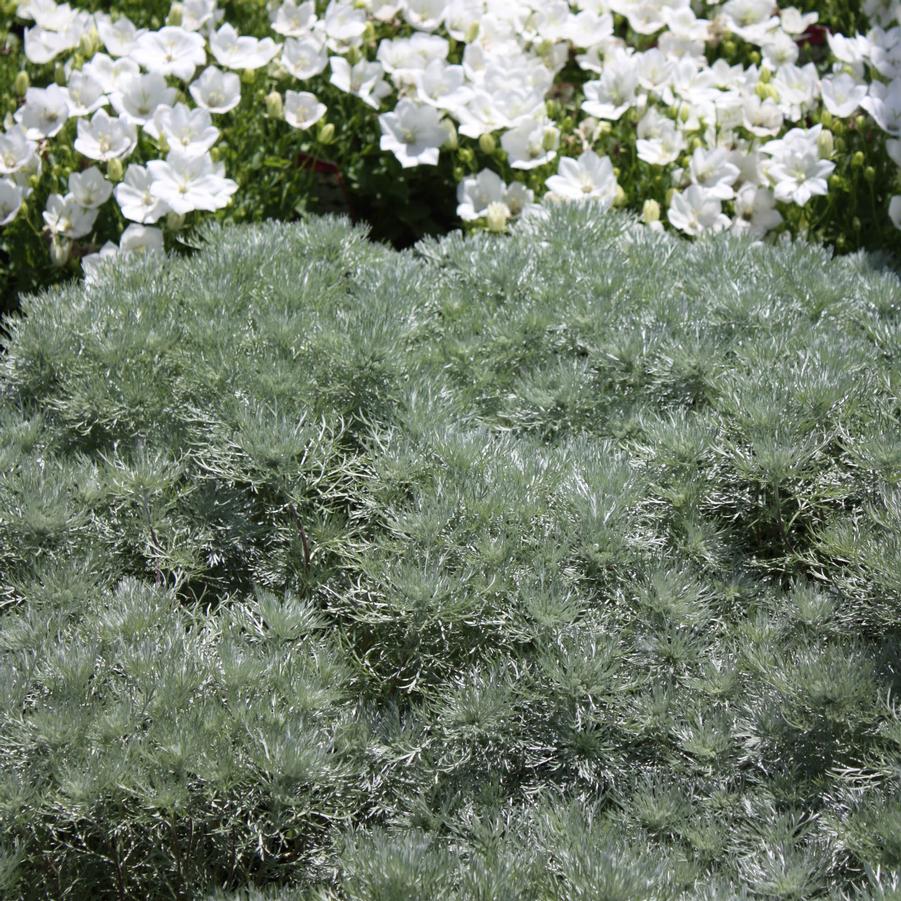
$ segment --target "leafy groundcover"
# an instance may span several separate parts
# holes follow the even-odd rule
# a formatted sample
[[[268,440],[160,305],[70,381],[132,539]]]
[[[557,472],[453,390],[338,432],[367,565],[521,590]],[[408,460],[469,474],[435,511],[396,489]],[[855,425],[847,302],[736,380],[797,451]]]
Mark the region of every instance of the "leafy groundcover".
[[[766,248],[723,236],[688,243],[650,232],[626,216],[575,205],[501,236],[458,234],[395,253],[338,219],[207,229],[193,257],[111,263],[92,286],[70,285],[26,300],[0,363],[0,876],[4,898],[566,899],[899,898],[901,877],[901,428],[899,422],[901,283],[865,256],[838,258],[801,243]]]

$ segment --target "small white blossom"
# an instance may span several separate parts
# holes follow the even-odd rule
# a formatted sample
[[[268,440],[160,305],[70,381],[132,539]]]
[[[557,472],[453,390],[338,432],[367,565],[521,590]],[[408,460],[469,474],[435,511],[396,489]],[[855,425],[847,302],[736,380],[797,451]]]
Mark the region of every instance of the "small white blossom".
[[[867,86],[858,83],[851,75],[844,73],[831,78],[824,78],[821,83],[822,98],[827,110],[833,115],[842,118],[847,118],[854,114],[867,94]]]
[[[224,72],[213,66],[208,66],[190,86],[189,90],[192,97],[198,106],[215,114],[223,114],[235,108],[240,101],[241,93],[239,76],[232,72]]]
[[[415,103],[407,99],[401,99],[393,112],[386,113],[379,116],[379,122],[382,133],[380,144],[381,149],[392,152],[404,168],[425,164],[436,165],[439,157],[439,148],[447,138],[448,134],[438,112],[432,107]]]
[[[133,76],[126,81],[122,90],[113,92],[110,96],[110,102],[121,119],[134,124],[143,126],[151,121],[158,108],[172,104],[176,96],[176,90],[168,86],[163,76],[156,71],[145,74]]]
[[[24,128],[20,125],[15,125],[4,133],[0,133],[0,175],[10,175],[31,166],[36,158],[37,143],[27,137]]]
[[[74,172],[69,175],[68,182],[69,192],[77,204],[86,209],[97,209],[108,200],[112,193],[114,187],[103,175],[97,167],[93,166],[81,172]]]
[[[4,226],[12,222],[21,208],[24,198],[24,189],[7,178],[0,178],[0,226]]]
[[[821,159],[817,142],[822,127],[818,125],[806,130],[798,128],[790,130],[782,139],[768,142],[760,150],[771,157],[772,161],[766,168],[766,173],[773,184],[776,200],[805,205],[811,197],[827,193],[827,177],[835,168],[835,164],[828,160]]]
[[[25,97],[25,102],[16,112],[14,118],[25,129],[26,137],[32,140],[39,140],[52,137],[60,131],[69,117],[69,108],[67,95],[64,89],[54,83],[45,88],[28,87]]]
[[[160,229],[137,224],[131,224],[125,229],[120,238],[119,249],[122,254],[128,254],[152,252],[161,253],[164,247],[163,234]]]
[[[130,54],[131,58],[148,71],[156,72],[162,75],[170,75],[182,81],[190,81],[197,67],[206,64],[206,43],[202,35],[178,26],[165,26],[158,31],[148,32],[138,38]]]
[[[170,147],[177,149],[185,156],[197,156],[206,153],[218,139],[219,131],[211,123],[211,115],[208,110],[201,108],[189,109],[184,103],[178,103],[174,107],[164,106],[159,107],[153,117],[152,125],[145,129],[154,137],[164,136]]]
[[[300,80],[305,80],[313,77],[324,71],[328,63],[328,55],[325,42],[312,37],[298,38],[291,38],[285,40],[280,59],[282,65],[291,75]],[[342,57],[343,62],[349,66]]]
[[[116,186],[114,195],[124,217],[137,223],[151,224],[156,222],[170,211],[169,205],[151,192],[150,188],[154,178],[143,165],[131,164],[127,168],[123,182]]]
[[[78,204],[72,194],[68,194],[64,197],[58,194],[51,194],[48,198],[43,218],[48,229],[53,236],[75,239],[87,235],[92,229],[98,213],[98,209],[87,209]]]
[[[728,227],[730,223],[729,217],[723,214],[720,200],[710,195],[708,191],[701,186],[692,184],[684,191],[674,192],[668,210],[668,220],[676,228],[690,235],[697,235],[707,232],[718,232]]]
[[[79,119],[76,139],[74,143],[75,149],[84,156],[94,160],[105,161],[124,158],[130,155],[136,147],[137,141],[136,127],[133,123],[108,115],[105,110],[99,109],[90,120]]]
[[[578,158],[566,157],[559,159],[558,174],[547,179],[546,186],[556,197],[565,200],[578,200],[592,198],[609,207],[615,199],[618,185],[609,156],[599,157],[591,150],[586,150]]]
[[[509,162],[512,168],[527,170],[543,165],[555,157],[559,143],[559,130],[545,117],[528,119],[513,128],[506,131],[501,138],[501,146],[507,154]]]
[[[277,9],[272,24],[273,31],[287,37],[302,37],[310,33],[318,22],[314,2],[310,0],[297,4],[291,0],[285,0]]]
[[[184,215],[195,210],[215,211],[227,205],[237,189],[236,183],[218,173],[209,153],[193,156],[188,156],[174,148],[167,156],[166,160],[152,160],[146,166],[153,180],[150,189],[153,195],[167,204],[175,214]]]
[[[259,39],[251,36],[240,36],[231,24],[223,24],[210,38],[210,51],[219,63],[226,68],[245,70],[259,68],[267,64],[279,51],[279,47],[272,38]]]
[[[305,129],[309,128],[323,117],[327,110],[326,105],[320,102],[314,94],[307,92],[297,92],[290,90],[285,92],[284,109],[284,119],[293,127],[299,129]]]

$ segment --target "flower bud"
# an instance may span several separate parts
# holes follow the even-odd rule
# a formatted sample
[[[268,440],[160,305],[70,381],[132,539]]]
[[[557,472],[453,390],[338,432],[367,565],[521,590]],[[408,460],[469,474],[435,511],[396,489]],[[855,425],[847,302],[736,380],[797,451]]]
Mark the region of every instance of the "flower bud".
[[[851,168],[859,168],[863,166],[865,161],[865,154],[861,151],[856,151],[851,158]]]
[[[481,135],[478,140],[479,146],[483,153],[490,155],[493,154],[497,146],[494,136],[489,132],[488,132]]]
[[[542,148],[547,152],[554,150],[559,146],[559,130],[552,126],[550,126],[545,128],[542,142]]]
[[[51,240],[50,250],[51,264],[57,268],[61,268],[66,265],[70,256],[72,245],[71,240],[57,236]]]
[[[256,76],[256,70],[248,68],[243,70],[240,79],[242,83],[246,85],[250,85],[254,83]]]
[[[672,199],[675,193],[675,188],[670,187],[667,191],[665,197],[665,202],[668,206],[672,203]]]
[[[554,99],[550,99],[545,102],[545,107],[548,117],[553,118],[560,112],[560,105],[558,101]]]
[[[622,207],[627,201],[627,196],[621,185],[617,185],[614,198],[613,205],[617,207]]]
[[[820,116],[820,121],[825,128],[831,128],[833,124],[833,117],[831,113],[827,110],[823,110]]]
[[[467,147],[461,147],[458,152],[458,156],[461,162],[468,164],[472,162],[474,158],[474,154],[471,148]]]
[[[865,115],[859,113],[854,120],[855,124],[858,129],[862,129],[865,125],[867,120]]]
[[[489,230],[493,232],[502,232],[506,230],[508,220],[511,214],[509,207],[503,202],[494,201],[489,204],[486,210],[486,223]]]
[[[469,27],[466,32],[464,38],[465,43],[469,44],[475,41],[479,32],[479,21],[474,21]]]
[[[157,141],[158,148],[161,154],[166,154],[170,150],[170,146],[166,137],[164,133],[160,132],[159,137]]]
[[[690,119],[691,115],[691,110],[688,104],[684,104],[679,108],[678,117],[682,123],[686,123]]]
[[[67,84],[67,79],[65,69],[62,63],[57,63],[54,68],[54,81],[58,86],[62,87]]]
[[[78,48],[85,58],[92,58],[101,45],[101,40],[98,32],[95,27],[91,27],[90,29],[83,33],[79,41]]]
[[[772,71],[768,68],[763,68],[759,74],[759,81],[765,84],[770,83],[772,76]]]
[[[15,94],[20,97],[24,97],[30,85],[30,79],[27,72],[21,69],[16,75],[14,83]]]
[[[458,166],[454,166],[452,170],[452,174],[454,181],[458,183],[463,180],[465,176],[465,172],[462,167]]]
[[[875,181],[876,175],[876,169],[872,166],[867,166],[864,170],[864,177],[867,182],[871,184]]]
[[[265,101],[266,113],[269,118],[276,119],[282,119],[284,113],[282,95],[277,91],[273,91],[265,96]]]
[[[839,175],[835,173],[829,176],[828,182],[829,188],[838,191],[843,190],[845,186],[845,180]]]
[[[442,123],[447,133],[447,137],[445,141],[442,145],[442,148],[452,151],[456,150],[458,148],[459,144],[457,131],[452,121],[448,119],[443,119]]]
[[[326,145],[332,143],[335,138],[335,125],[329,121],[320,126],[317,135],[317,140],[321,143]]]
[[[834,140],[834,150],[838,153],[842,153],[845,151],[846,143],[844,139],[840,137],[836,137]],[[837,120],[835,124],[840,124]]]
[[[648,223],[659,221],[661,216],[660,204],[655,200],[649,199],[644,202],[642,210],[641,218],[643,222]]]
[[[110,181],[117,182],[121,181],[124,174],[124,170],[122,161],[119,157],[114,157],[107,162],[107,176]]]
[[[368,45],[373,45],[377,40],[377,34],[374,25],[371,20],[367,20],[364,27],[363,38],[364,42]]]
[[[834,151],[834,142],[832,132],[827,129],[821,130],[817,139],[817,145],[819,154],[821,158],[830,159]]]
[[[166,217],[166,226],[169,230],[174,231],[180,230],[184,226],[185,220],[184,214],[180,214],[173,212],[169,212]]]
[[[861,228],[862,223],[858,216],[854,216],[851,223],[853,230],[859,232]]]
[[[181,26],[183,21],[183,4],[180,2],[174,2],[171,7],[167,20],[167,24],[171,26]]]
[[[737,46],[733,40],[727,39],[722,45],[724,53],[728,57],[733,56],[737,51]]]
[[[836,118],[831,125],[831,129],[835,135],[843,135],[845,128],[845,126],[842,120],[838,118]]]
[[[749,53],[748,56],[750,62],[755,65],[759,64],[761,60],[761,56],[758,51],[754,50]]]

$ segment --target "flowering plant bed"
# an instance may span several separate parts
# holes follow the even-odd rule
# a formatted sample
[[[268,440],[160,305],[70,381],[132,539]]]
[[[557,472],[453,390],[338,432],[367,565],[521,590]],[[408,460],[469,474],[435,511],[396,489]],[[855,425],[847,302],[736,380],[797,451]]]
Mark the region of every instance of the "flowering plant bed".
[[[728,230],[770,240],[781,234],[808,236],[846,251],[864,247],[895,252],[901,242],[901,25],[891,0],[788,4],[767,0],[591,0],[524,3],[493,0],[349,0],[222,3],[206,0],[58,4],[51,0],[2,0],[12,29],[0,35],[0,93],[7,113],[0,136],[0,283],[8,311],[19,291],[88,271],[102,255],[188,245],[182,231],[208,218],[233,221],[290,219],[324,207],[310,168],[294,166],[298,153],[332,160],[345,175],[347,192],[377,237],[401,246],[460,225],[499,231],[545,204],[592,196],[602,205],[629,206],[654,229],[668,227],[689,235]]]
[[[336,219],[201,229],[193,256],[101,260],[90,284],[71,284],[27,299],[0,361],[0,888],[4,898],[592,899],[895,898],[901,878],[898,677],[901,505],[898,389],[901,282],[863,254],[839,258],[797,241],[770,248],[727,234],[685,241],[589,203],[561,206],[515,225],[508,236],[456,234],[398,254]]]

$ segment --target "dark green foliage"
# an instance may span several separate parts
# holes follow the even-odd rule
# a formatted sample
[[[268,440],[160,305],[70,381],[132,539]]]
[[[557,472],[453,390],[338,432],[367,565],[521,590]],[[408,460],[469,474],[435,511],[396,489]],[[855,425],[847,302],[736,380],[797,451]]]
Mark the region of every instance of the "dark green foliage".
[[[456,235],[396,254],[339,220],[208,229],[196,255],[113,267],[93,287],[70,286],[28,299],[11,332],[0,374],[0,889],[8,898],[156,898],[481,901],[896,898],[901,894],[901,723],[897,703],[901,633],[900,282],[861,256],[839,259],[800,243],[768,248],[725,237],[688,243],[646,232],[627,217],[570,206],[504,237]]]

